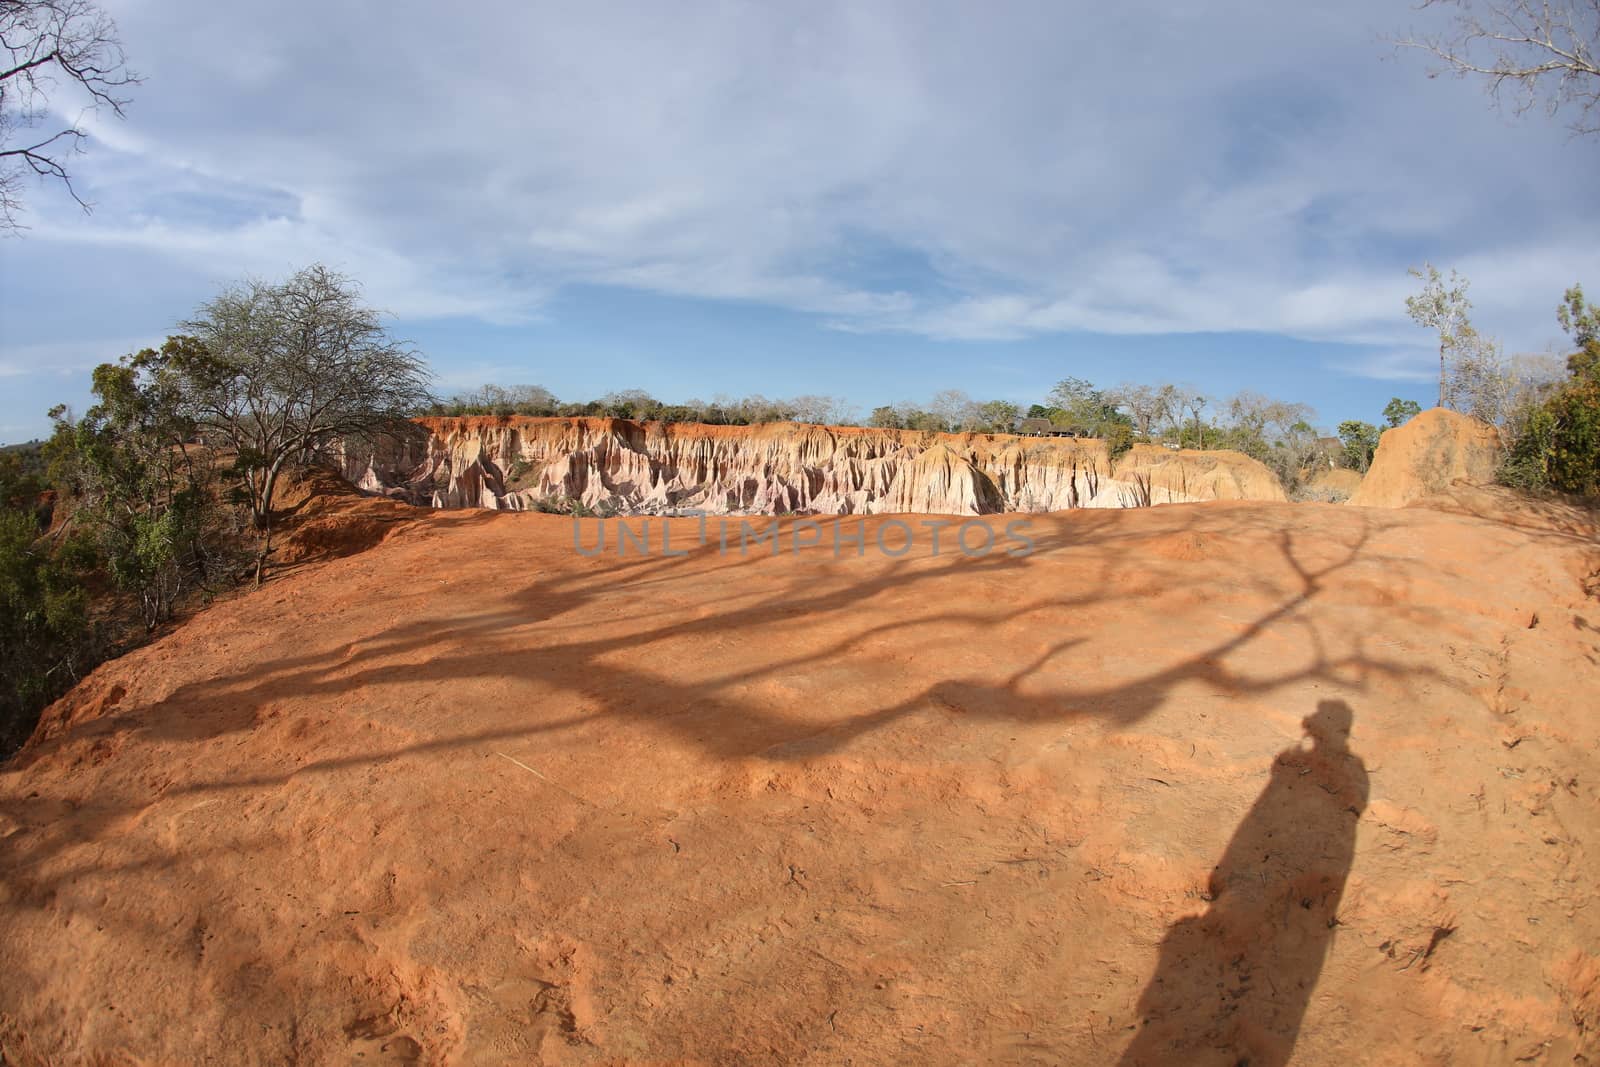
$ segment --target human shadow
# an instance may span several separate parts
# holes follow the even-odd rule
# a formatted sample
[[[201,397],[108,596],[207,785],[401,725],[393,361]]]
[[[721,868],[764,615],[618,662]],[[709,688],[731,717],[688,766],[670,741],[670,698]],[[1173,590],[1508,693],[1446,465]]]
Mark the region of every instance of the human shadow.
[[[1302,723],[1313,746],[1293,746],[1277,754],[1266,788],[1243,820],[1209,878],[1206,913],[1175,921],[1162,942],[1158,965],[1138,1002],[1138,1032],[1120,1061],[1128,1067],[1177,1063],[1220,1063],[1252,1067],[1287,1064],[1338,924],[1337,910],[1353,860],[1356,826],[1368,798],[1368,777],[1362,760],[1347,747],[1353,712],[1343,700],[1326,700]]]

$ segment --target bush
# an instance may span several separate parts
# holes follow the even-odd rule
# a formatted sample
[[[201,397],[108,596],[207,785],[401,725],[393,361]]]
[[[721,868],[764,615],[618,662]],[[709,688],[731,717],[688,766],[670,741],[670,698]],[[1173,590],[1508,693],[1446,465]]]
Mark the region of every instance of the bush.
[[[1575,380],[1528,414],[1499,474],[1501,483],[1523,489],[1551,489],[1572,494],[1594,494],[1600,491],[1600,380]]]
[[[561,495],[538,498],[531,502],[531,510],[546,514],[566,515],[576,518],[608,518],[617,515],[617,509],[608,501],[603,500],[593,509],[580,499]]]
[[[1600,491],[1600,380],[1587,378],[1574,381],[1545,403],[1534,443],[1543,461],[1544,476],[1547,486],[1562,492],[1578,494],[1593,494]]]
[[[1104,432],[1104,438],[1110,459],[1114,461],[1120,458],[1132,449],[1134,441],[1134,435],[1132,426],[1123,422],[1111,422],[1106,425]]]
[[[145,352],[114,364],[103,364],[94,371],[94,391],[99,400],[80,420],[70,422],[59,408],[52,413],[57,429],[48,446],[55,481],[74,490],[76,514],[93,537],[115,587],[135,596],[147,631],[170,618],[180,597],[191,588],[206,588],[226,569],[210,454],[187,444],[192,428],[160,379],[146,375]]]
[[[0,506],[0,755],[12,752],[29,736],[42,709],[63,693],[95,662],[96,641],[88,616],[89,597],[83,583],[83,572],[93,556],[81,541],[68,541],[59,552],[51,553],[48,539],[39,536],[36,518],[30,510]]]
[[[1342,445],[1340,460],[1341,465],[1362,473],[1369,469],[1378,445],[1380,433],[1379,429],[1371,424],[1357,420],[1345,420],[1338,425],[1338,436]]]
[[[1567,493],[1593,494],[1600,491],[1600,381],[1592,379],[1570,385],[1546,405],[1556,423],[1548,469],[1551,487]]]
[[[1567,291],[1557,317],[1578,348],[1567,360],[1569,379],[1552,395],[1524,411],[1498,478],[1505,484],[1524,489],[1551,489],[1572,494],[1594,494],[1600,491],[1600,308],[1585,302],[1581,288],[1576,285]]]

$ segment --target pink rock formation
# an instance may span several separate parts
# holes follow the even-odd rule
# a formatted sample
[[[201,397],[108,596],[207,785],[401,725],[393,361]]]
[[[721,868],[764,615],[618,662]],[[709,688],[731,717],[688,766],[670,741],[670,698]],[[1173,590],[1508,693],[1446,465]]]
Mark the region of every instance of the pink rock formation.
[[[1149,504],[1227,499],[1284,500],[1282,488],[1268,468],[1238,453],[1173,452],[1153,447],[1139,447],[1114,468],[1101,440],[923,432],[787,424],[740,426],[648,423],[594,418],[466,417],[420,419],[415,435],[367,446],[350,444],[342,457],[344,475],[364,489],[442,508],[474,507],[526,510],[553,499],[625,513],[658,513],[678,509],[750,514],[801,512],[832,514],[1045,512],[1084,507],[1122,507],[1144,502],[1139,485],[1150,483]]]

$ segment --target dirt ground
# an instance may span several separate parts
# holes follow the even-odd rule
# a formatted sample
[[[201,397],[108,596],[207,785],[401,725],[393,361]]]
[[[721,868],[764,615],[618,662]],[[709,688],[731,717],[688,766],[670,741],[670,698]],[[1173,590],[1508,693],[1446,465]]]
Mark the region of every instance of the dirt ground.
[[[904,557],[832,555],[830,518],[820,548],[740,558],[707,545],[679,558],[578,554],[569,518],[460,511],[374,525],[344,559],[309,553],[261,590],[211,608],[156,643],[105,666],[52,710],[34,743],[0,772],[0,1041],[6,1063],[1039,1063],[1568,1064],[1600,1061],[1600,698],[1600,551],[1584,515],[1532,507],[1497,522],[1492,499],[1447,512],[1241,502],[1029,516],[1032,555],[932,552],[927,528]],[[694,520],[673,521],[674,549],[694,542]]]

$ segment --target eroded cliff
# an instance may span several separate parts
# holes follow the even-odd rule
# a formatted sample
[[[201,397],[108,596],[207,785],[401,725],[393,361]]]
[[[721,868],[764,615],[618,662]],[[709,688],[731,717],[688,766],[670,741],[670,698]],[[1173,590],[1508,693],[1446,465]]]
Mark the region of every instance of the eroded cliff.
[[[369,445],[349,444],[341,457],[344,475],[364,489],[435,507],[534,508],[546,501],[576,501],[591,509],[654,514],[683,508],[735,514],[820,513],[824,514],[1037,512],[1225,499],[1285,500],[1281,485],[1265,466],[1237,452],[1179,452],[1141,445],[1113,465],[1102,441],[777,424],[751,426],[645,423],[605,418],[464,417],[418,419],[415,433]]]

